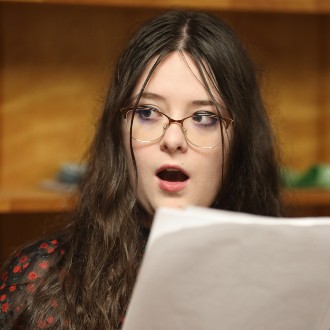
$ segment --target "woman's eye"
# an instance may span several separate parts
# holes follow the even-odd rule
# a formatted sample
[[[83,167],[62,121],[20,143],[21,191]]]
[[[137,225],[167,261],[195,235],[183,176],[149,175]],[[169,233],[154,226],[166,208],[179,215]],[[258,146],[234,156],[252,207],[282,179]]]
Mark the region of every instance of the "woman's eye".
[[[197,112],[199,113],[195,113],[192,118],[194,122],[200,126],[206,126],[204,127],[215,125],[219,120],[218,116],[211,112]]]
[[[137,115],[139,119],[144,120],[155,120],[159,117],[159,113],[156,109],[149,107],[143,106],[136,109],[136,115]]]

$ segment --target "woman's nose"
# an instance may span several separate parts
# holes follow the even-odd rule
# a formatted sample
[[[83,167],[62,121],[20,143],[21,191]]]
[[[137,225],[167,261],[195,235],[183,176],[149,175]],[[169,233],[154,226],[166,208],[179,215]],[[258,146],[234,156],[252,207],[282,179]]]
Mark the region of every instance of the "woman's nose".
[[[160,142],[160,147],[162,151],[167,151],[171,153],[178,151],[182,152],[186,152],[188,147],[188,144],[184,130],[180,123],[174,123],[176,122],[169,124],[165,130],[165,133]]]

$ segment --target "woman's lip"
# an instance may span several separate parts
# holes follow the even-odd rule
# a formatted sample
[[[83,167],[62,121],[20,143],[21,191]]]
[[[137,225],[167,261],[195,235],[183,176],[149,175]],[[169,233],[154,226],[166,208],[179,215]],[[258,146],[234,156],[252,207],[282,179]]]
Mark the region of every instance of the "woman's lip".
[[[187,186],[189,178],[185,181],[182,181],[174,182],[162,180],[161,179],[157,177],[159,186],[161,190],[169,192],[178,192],[182,190]]]
[[[159,167],[156,172],[156,175],[165,170],[170,169],[175,169],[181,172],[187,176],[189,179],[189,175],[183,168],[178,165],[164,165],[160,167]]]
[[[189,179],[189,174],[181,167],[177,165],[168,165],[168,164],[160,167],[156,172],[156,174],[158,181],[159,186],[161,190],[168,192],[178,192],[182,190],[187,186]],[[177,170],[181,172],[187,176],[187,179],[184,181],[170,181],[162,180],[159,176],[158,178],[157,174],[168,169],[173,169]]]

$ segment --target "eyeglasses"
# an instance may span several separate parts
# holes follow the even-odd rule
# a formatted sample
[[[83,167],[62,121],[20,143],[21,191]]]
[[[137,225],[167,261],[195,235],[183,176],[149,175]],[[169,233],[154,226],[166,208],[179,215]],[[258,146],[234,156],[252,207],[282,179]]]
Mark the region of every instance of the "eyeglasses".
[[[192,115],[179,120],[175,120],[171,118],[157,109],[151,106],[146,105],[144,106],[138,106],[135,111],[135,116],[133,121],[134,108],[123,108],[121,111],[125,119],[127,128],[130,133],[131,123],[133,119],[132,132],[132,138],[137,141],[145,143],[153,142],[163,137],[167,129],[172,123],[176,123],[180,125],[184,135],[189,142],[195,146],[202,148],[213,148],[220,144],[221,140],[221,130],[220,123],[226,131],[234,121],[231,119],[220,117],[213,113],[208,111],[197,111]]]

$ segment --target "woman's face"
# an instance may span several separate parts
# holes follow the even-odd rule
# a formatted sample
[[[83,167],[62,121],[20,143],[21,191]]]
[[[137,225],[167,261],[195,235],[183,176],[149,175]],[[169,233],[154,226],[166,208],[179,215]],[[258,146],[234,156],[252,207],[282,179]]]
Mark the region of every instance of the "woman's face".
[[[212,204],[221,186],[222,156],[222,143],[211,149],[198,148],[187,141],[179,123],[173,123],[167,128],[163,137],[153,142],[145,143],[133,140],[133,148],[137,166],[138,178],[137,199],[151,216],[158,207],[167,207],[182,208],[191,205],[208,207]],[[140,100],[138,105],[149,105],[159,110],[174,119],[182,119],[198,111],[217,112],[208,93],[202,83],[202,79],[194,62],[189,54],[177,51],[168,55],[158,66],[151,77]],[[125,146],[128,159],[131,181],[134,186],[134,171],[130,153],[130,138],[128,132],[123,122]],[[133,92],[132,105],[134,104],[134,98],[139,92],[154,62],[153,60],[146,68]],[[226,151],[231,135],[231,127],[224,131],[224,143]],[[217,102],[222,103],[219,95],[216,95]]]

